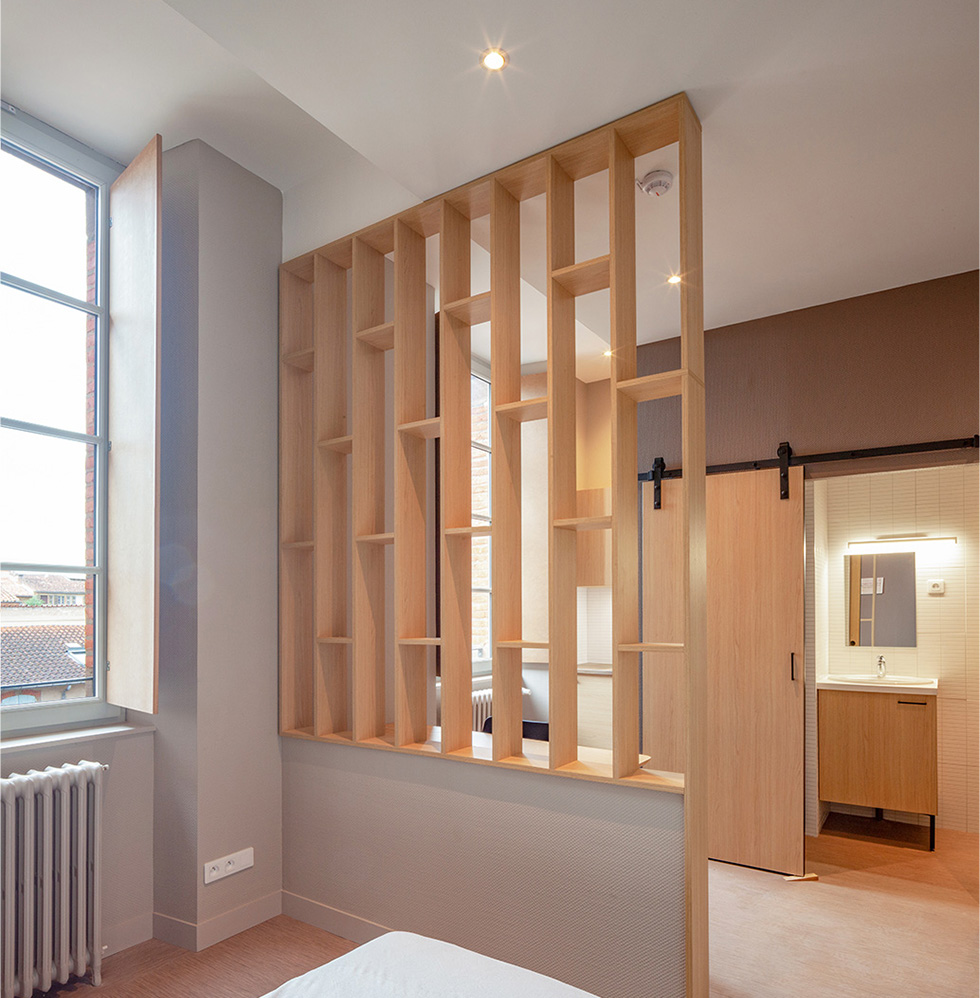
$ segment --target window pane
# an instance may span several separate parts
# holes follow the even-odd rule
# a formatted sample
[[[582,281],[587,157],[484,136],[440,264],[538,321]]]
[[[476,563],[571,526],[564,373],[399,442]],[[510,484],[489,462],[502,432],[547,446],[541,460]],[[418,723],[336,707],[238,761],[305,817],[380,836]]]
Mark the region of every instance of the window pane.
[[[491,655],[491,599],[489,593],[473,592],[472,597],[472,633],[473,663],[489,662]]]
[[[0,577],[3,599],[0,621],[2,628],[3,654],[0,660],[0,681],[3,707],[95,696],[93,673],[94,646],[94,581],[92,577],[45,573],[3,572]]]
[[[488,382],[475,376],[471,376],[471,439],[487,446],[491,446],[489,411],[490,407],[490,386]]]
[[[487,536],[474,536],[472,540],[472,589],[491,589],[491,568],[490,551],[491,539]]]
[[[0,228],[0,270],[86,301],[95,301],[95,232],[97,188],[68,180],[4,149],[0,155],[0,179],[4,192],[4,223]]]
[[[0,288],[0,309],[4,318],[0,332],[0,404],[2,416],[79,432],[95,433],[95,318],[79,311],[9,287]]]
[[[90,445],[4,428],[0,433],[0,460],[4,469],[4,487],[0,492],[0,523],[4,524],[0,544],[0,561],[62,565],[90,565],[94,525],[94,448]]]
[[[472,513],[478,517],[488,518],[491,514],[491,501],[490,454],[482,449],[472,447],[471,451],[472,501]],[[481,522],[478,518],[475,522]]]

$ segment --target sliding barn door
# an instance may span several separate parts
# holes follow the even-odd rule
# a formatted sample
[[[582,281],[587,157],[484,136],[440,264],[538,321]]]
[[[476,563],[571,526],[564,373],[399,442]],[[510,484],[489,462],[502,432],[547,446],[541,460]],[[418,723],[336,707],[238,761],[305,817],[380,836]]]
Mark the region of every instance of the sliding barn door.
[[[803,479],[801,468],[790,469],[790,499],[780,500],[778,469],[709,476],[707,483],[709,730],[709,855],[715,859],[796,875],[803,874],[804,712],[804,570]],[[678,482],[662,483],[662,510],[653,510],[653,485],[643,486],[644,641],[670,641],[675,627],[669,596],[675,563]],[[677,731],[676,718],[683,717],[681,664],[662,654],[644,661],[644,751],[652,756],[651,765],[670,770],[683,769],[683,732]]]

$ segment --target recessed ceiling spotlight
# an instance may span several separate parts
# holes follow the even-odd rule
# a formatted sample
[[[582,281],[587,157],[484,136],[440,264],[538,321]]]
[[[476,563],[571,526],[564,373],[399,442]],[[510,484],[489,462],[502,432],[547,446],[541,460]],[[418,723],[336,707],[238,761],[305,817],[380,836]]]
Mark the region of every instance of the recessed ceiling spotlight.
[[[488,70],[495,71],[501,70],[508,64],[508,57],[505,51],[501,49],[492,48],[483,52],[480,59],[480,64]]]
[[[673,274],[667,278],[667,283],[673,285],[680,284],[681,278],[678,274]]]
[[[610,357],[613,355],[613,351],[611,350],[605,350],[603,354],[604,357]]]

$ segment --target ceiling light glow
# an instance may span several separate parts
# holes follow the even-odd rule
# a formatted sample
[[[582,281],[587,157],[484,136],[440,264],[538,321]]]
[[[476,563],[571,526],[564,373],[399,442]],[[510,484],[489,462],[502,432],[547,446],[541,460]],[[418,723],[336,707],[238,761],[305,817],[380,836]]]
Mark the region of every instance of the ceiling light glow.
[[[481,65],[485,68],[492,71],[499,71],[507,64],[508,60],[507,54],[503,50],[491,48],[482,53],[480,61]]]
[[[612,350],[605,350],[603,354],[604,357],[611,357],[613,354]]]
[[[681,276],[674,274],[668,277],[667,282],[672,285],[680,284],[681,280]]]

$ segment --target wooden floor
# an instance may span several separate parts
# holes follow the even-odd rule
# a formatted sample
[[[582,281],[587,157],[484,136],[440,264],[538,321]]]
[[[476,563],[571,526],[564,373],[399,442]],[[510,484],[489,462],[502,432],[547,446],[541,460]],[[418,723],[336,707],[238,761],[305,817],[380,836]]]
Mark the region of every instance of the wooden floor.
[[[103,963],[102,986],[94,992],[85,981],[74,981],[48,993],[52,995],[96,995],[103,998],[259,998],[291,978],[308,971],[353,949],[354,943],[285,916],[280,916],[197,953],[153,939],[107,958]]]
[[[832,814],[819,839],[807,839],[807,869],[820,875],[818,881],[786,882],[780,875],[714,862],[710,864],[711,997],[725,998],[976,998],[978,991],[978,835],[938,830],[936,853],[928,853],[928,829]],[[105,960],[99,998],[170,998],[258,998],[280,984],[354,948],[353,943],[282,915],[196,954],[153,939]],[[56,995],[93,993],[86,983],[76,982],[51,992]]]

